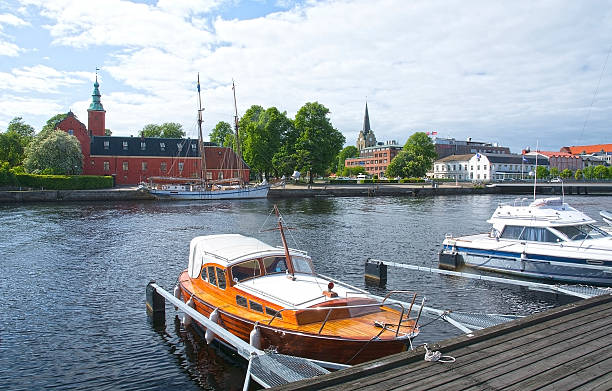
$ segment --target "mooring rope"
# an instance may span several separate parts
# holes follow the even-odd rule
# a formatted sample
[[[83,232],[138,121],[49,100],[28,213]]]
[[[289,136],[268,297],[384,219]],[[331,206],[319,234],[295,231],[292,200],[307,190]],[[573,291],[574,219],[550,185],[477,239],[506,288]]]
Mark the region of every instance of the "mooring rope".
[[[455,358],[451,356],[448,356],[442,355],[440,351],[433,351],[429,350],[428,346],[425,342],[424,347],[426,351],[424,358],[425,361],[436,362],[446,363],[450,363],[455,362]]]

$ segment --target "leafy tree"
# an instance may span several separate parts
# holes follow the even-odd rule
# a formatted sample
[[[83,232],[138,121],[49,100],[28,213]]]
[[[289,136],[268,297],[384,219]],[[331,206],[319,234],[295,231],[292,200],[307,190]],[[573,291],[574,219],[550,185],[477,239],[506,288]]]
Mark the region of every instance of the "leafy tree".
[[[551,178],[556,178],[560,176],[560,172],[558,168],[556,167],[551,167],[549,173]]]
[[[295,117],[294,125],[299,134],[296,144],[296,151],[295,153],[298,169],[303,172],[311,171],[310,180],[312,183],[312,178],[318,175],[324,175],[333,160],[341,149],[345,139],[341,132],[333,128],[332,124],[328,117],[329,111],[326,107],[317,102],[310,102],[301,107]]]
[[[107,136],[112,136],[112,131],[109,129],[105,129],[104,135]]]
[[[550,174],[548,168],[544,166],[538,166],[536,170],[537,178],[544,179],[548,178]]]
[[[337,168],[334,170],[332,166],[332,171],[339,172],[341,172],[345,166],[345,161],[347,158],[351,158],[358,157],[359,155],[359,150],[354,146],[350,145],[341,150],[339,154],[338,155],[337,164]]]
[[[385,172],[385,177],[389,178],[400,177],[407,177],[412,176],[407,172],[407,168],[410,161],[412,157],[405,151],[400,151],[393,159],[389,164]]]
[[[52,132],[56,130],[57,128],[57,124],[66,118],[68,114],[66,113],[60,113],[50,118],[42,128],[40,133],[35,137],[40,138],[44,138]]]
[[[348,177],[366,173],[365,169],[363,166],[359,166],[347,167],[345,166],[342,171],[342,176]]]
[[[13,132],[19,135],[21,138],[32,139],[35,133],[35,131],[33,127],[23,122],[23,117],[14,117],[9,123],[7,129],[7,133]]]
[[[211,132],[209,136],[211,142],[221,146],[234,148],[234,140],[235,138],[234,133],[230,124],[224,121],[220,121]]]
[[[26,152],[26,158],[24,161],[24,166],[28,172],[33,173],[76,175],[82,173],[83,157],[80,144],[76,137],[72,136],[61,130],[51,132],[44,137],[37,137],[29,146]]]
[[[155,124],[151,124],[145,125],[139,133],[140,137],[167,138],[183,138],[186,134],[183,130],[181,124],[171,122],[167,122],[160,125]]]
[[[604,166],[602,165],[598,165],[593,168],[593,173],[594,179],[598,179],[601,180],[606,179],[608,173],[608,169]]]
[[[594,167],[592,166],[587,166],[589,167],[585,167],[582,171],[583,177],[588,180],[590,180],[594,179],[595,175],[594,174]]]
[[[608,179],[612,179],[612,166],[609,166],[608,168],[608,172],[607,177]]]
[[[431,167],[436,158],[435,147],[430,137],[425,132],[417,132],[410,136],[403,148],[403,151],[407,152],[409,159],[405,159],[406,167],[404,170],[407,177],[422,177]]]
[[[577,180],[581,180],[583,177],[583,173],[581,169],[577,169],[574,174],[574,178]]]
[[[571,170],[566,168],[560,173],[561,178],[566,179],[567,179],[571,178],[573,173],[572,172]]]
[[[12,131],[4,133],[0,133],[0,162],[3,161],[8,162],[9,166],[12,167],[22,164],[24,157],[24,146],[22,140],[18,133]]]

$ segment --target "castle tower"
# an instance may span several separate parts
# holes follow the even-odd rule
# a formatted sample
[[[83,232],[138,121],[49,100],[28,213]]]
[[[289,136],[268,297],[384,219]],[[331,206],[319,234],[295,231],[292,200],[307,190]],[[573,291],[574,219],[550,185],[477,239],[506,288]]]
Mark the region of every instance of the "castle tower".
[[[370,147],[375,146],[377,142],[376,143],[376,138],[373,132],[370,127],[369,115],[368,111],[367,102],[366,102],[364,118],[363,127],[359,134],[356,146],[360,150]]]
[[[92,102],[88,109],[88,128],[90,135],[95,136],[105,136],[105,111],[101,103],[101,95],[99,91],[99,84],[97,80],[97,74],[96,76],[96,80],[94,84],[94,88],[92,96]]]

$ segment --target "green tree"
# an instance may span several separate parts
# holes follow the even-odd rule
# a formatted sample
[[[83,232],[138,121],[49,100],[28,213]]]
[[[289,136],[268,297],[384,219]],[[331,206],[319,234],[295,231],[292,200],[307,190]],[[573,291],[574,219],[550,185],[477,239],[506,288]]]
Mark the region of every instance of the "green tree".
[[[295,118],[294,125],[299,134],[296,144],[296,153],[295,153],[298,169],[304,173],[310,171],[310,180],[312,183],[312,178],[318,175],[324,175],[331,164],[332,161],[337,155],[345,141],[344,136],[338,130],[334,129],[328,117],[329,111],[325,106],[317,102],[309,102],[300,108],[297,113]]]
[[[573,173],[572,172],[571,170],[566,168],[560,173],[561,178],[565,179],[569,179],[571,178]]]
[[[342,171],[345,166],[345,161],[347,158],[351,158],[358,157],[359,155],[359,150],[354,146],[350,145],[341,150],[338,155],[337,164],[335,171],[332,166],[332,171],[338,172],[342,172]]]
[[[140,137],[167,138],[183,138],[186,134],[183,130],[181,124],[171,122],[167,122],[160,125],[154,124],[146,124],[143,128],[139,133]]]
[[[607,178],[608,169],[603,165],[599,165],[594,167],[593,172],[594,179],[602,180]]]
[[[26,158],[24,161],[24,165],[27,171],[31,173],[39,173],[63,175],[77,175],[82,172],[83,158],[80,144],[76,137],[72,136],[61,130],[51,132],[44,137],[37,137],[29,146],[26,152]]]
[[[410,136],[403,148],[403,151],[407,152],[409,159],[406,159],[405,177],[423,177],[431,167],[437,156],[435,151],[435,147],[430,137],[425,132],[417,132]]]
[[[220,146],[234,148],[234,140],[235,138],[234,133],[230,124],[224,121],[220,121],[210,133],[209,137],[210,141]]]
[[[17,134],[22,138],[25,138],[31,140],[36,132],[33,127],[23,122],[22,117],[14,117],[9,123],[7,129],[7,133],[13,132]]]
[[[577,180],[579,180],[583,179],[583,173],[581,169],[577,169],[574,174],[574,178]]]
[[[556,178],[560,176],[560,172],[558,168],[556,167],[551,167],[550,170],[549,174],[551,178]]]
[[[109,129],[105,129],[105,133],[104,131],[105,136],[112,136],[112,131]]]
[[[342,176],[348,177],[352,176],[356,176],[360,174],[365,174],[366,172],[364,167],[362,166],[347,167],[345,166],[342,171]]]
[[[406,151],[402,150],[395,157],[389,164],[385,172],[385,176],[388,178],[402,177],[406,177],[413,176],[408,173],[408,169],[407,169],[412,158]]]
[[[548,168],[544,166],[537,166],[536,172],[537,176],[537,178],[541,179],[545,179],[548,178],[550,174]]]
[[[50,118],[42,128],[41,131],[36,137],[41,139],[44,138],[52,132],[56,130],[57,128],[58,123],[65,119],[66,118],[68,114],[66,113],[60,113],[62,114],[57,114]]]
[[[0,162],[8,162],[9,166],[12,167],[17,166],[22,164],[24,157],[24,146],[22,140],[18,133],[10,131],[12,132],[0,133]]]
[[[582,171],[583,177],[587,180],[591,180],[595,178],[594,171],[594,167],[592,166],[587,166],[589,167],[585,167]]]
[[[612,166],[609,166],[608,168],[608,172],[607,177],[608,179],[612,179]]]

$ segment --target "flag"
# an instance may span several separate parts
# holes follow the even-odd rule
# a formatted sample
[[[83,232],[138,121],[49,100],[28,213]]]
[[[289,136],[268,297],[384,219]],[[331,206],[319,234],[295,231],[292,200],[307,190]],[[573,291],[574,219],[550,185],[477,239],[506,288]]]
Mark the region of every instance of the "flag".
[[[437,135],[437,131],[432,131],[431,134],[433,135]]]
[[[430,132],[426,132],[426,135],[429,136],[430,134]]]
[[[522,159],[522,161],[525,163],[529,161],[527,159],[526,156],[523,156]]]
[[[480,153],[477,153],[476,156],[477,159],[480,159],[481,157]]]
[[[200,83],[198,79],[197,87],[197,91],[200,92]]]

